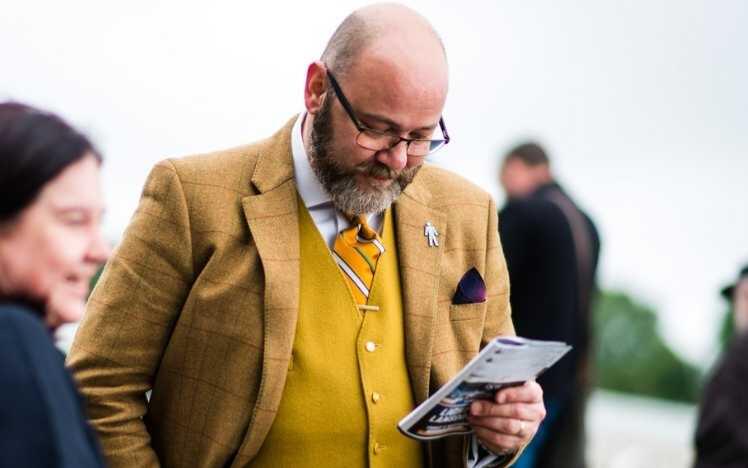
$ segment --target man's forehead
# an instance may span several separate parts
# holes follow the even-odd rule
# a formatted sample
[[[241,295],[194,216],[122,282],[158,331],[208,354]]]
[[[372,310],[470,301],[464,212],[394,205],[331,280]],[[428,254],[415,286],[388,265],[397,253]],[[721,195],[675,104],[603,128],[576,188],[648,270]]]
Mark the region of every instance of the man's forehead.
[[[378,36],[361,49],[359,63],[364,65],[371,62],[383,65],[388,64],[412,71],[413,74],[427,73],[445,77],[447,73],[447,64],[445,52],[438,37],[428,30],[418,31],[396,31]]]
[[[434,111],[436,107],[439,114],[445,102],[448,86],[447,70],[437,62],[422,60],[418,64],[414,61],[397,60],[379,53],[365,53],[353,67],[347,77],[344,87],[346,93],[351,89],[355,99],[365,99],[370,98],[382,101],[383,105],[388,108],[397,107],[402,104],[406,106],[413,105],[427,111]]]

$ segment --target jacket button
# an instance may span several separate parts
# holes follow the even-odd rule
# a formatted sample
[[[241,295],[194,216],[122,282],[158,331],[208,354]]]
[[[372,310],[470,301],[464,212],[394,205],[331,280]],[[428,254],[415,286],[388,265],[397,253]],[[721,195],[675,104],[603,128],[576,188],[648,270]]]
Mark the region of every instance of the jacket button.
[[[367,341],[365,345],[365,349],[369,352],[374,352],[376,349],[376,344],[372,341]]]
[[[385,446],[377,442],[375,442],[373,449],[374,454],[379,454],[383,451],[384,447]]]
[[[377,392],[373,392],[371,396],[371,398],[374,403],[378,403],[381,399],[381,394]]]

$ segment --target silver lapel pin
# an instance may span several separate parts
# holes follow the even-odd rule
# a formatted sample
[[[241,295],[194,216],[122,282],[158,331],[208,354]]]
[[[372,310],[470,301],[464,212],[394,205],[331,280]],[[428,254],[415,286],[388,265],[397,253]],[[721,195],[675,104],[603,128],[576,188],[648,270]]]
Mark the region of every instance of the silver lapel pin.
[[[439,233],[433,224],[429,220],[424,226],[424,236],[427,237],[429,247],[438,247],[439,243],[438,239]]]

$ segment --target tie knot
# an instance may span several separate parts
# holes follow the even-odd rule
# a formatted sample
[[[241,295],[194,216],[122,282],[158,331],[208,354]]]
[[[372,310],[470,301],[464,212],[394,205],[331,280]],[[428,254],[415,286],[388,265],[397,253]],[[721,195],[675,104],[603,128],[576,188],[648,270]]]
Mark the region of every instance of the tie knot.
[[[364,239],[371,240],[377,238],[377,233],[369,226],[365,215],[347,215],[348,218],[352,225],[358,227],[359,233]]]
[[[333,257],[341,269],[357,304],[362,305],[367,304],[369,295],[378,261],[385,250],[383,243],[377,234],[368,224],[365,216],[346,215],[352,226],[342,230],[336,238],[333,250]]]

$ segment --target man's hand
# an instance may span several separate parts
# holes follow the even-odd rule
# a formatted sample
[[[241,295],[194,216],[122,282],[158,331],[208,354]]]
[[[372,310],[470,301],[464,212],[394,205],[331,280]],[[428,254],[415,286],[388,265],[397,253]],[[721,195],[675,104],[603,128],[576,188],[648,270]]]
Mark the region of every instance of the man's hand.
[[[476,401],[472,403],[468,419],[474,430],[476,437],[486,448],[497,454],[507,454],[516,452],[530,441],[537,431],[546,414],[542,396],[542,388],[534,381],[528,381],[524,385],[502,389],[496,393],[493,401]]]

